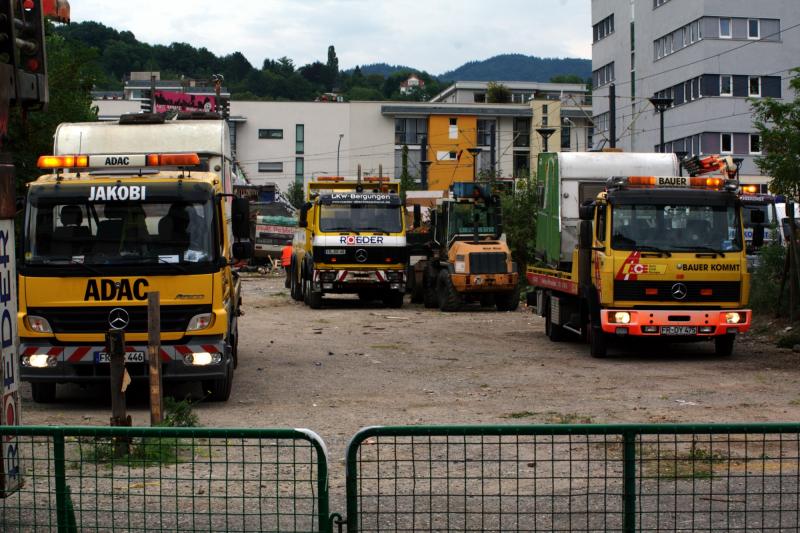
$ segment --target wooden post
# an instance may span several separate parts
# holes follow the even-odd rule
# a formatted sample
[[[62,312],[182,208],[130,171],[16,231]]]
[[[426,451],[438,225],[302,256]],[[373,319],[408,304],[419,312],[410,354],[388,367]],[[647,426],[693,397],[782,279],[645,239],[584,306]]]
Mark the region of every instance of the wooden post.
[[[126,412],[126,400],[124,379],[126,374],[125,365],[125,345],[124,330],[112,329],[106,333],[106,349],[109,357],[110,369],[110,380],[112,409],[111,426],[131,426],[131,419]],[[115,457],[120,458],[126,456],[129,452],[129,440],[125,438],[117,438],[114,442]]]
[[[151,426],[156,426],[162,423],[163,419],[163,398],[161,372],[160,345],[160,293],[156,291],[148,293],[148,352],[150,395]]]

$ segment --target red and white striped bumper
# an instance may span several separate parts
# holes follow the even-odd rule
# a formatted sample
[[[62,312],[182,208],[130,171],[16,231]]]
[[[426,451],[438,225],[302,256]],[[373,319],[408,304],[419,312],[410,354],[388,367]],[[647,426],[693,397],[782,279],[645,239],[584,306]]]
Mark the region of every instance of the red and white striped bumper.
[[[62,346],[40,345],[21,343],[19,351],[20,358],[33,355],[44,354],[56,357],[59,362],[78,364],[83,363],[95,363],[96,354],[107,351],[105,346]],[[201,352],[216,353],[225,353],[224,342],[195,344],[183,345],[161,345],[160,354],[161,362],[182,361],[185,355]],[[125,352],[144,352],[147,362],[147,345],[126,345]]]

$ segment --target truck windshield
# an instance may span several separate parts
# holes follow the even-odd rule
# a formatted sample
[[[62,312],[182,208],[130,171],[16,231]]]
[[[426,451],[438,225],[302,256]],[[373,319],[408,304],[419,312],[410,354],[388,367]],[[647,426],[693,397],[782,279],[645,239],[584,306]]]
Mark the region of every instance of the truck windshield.
[[[390,233],[397,233],[402,231],[401,205],[366,205],[354,204],[352,205],[321,205],[319,219],[320,230],[325,232],[372,231]]]
[[[496,235],[496,230],[493,212],[486,205],[469,203],[454,203],[449,222],[450,234],[453,235],[466,234],[473,235],[476,221],[475,218],[477,216],[478,233],[481,235]]]
[[[100,265],[144,263],[207,263],[214,259],[213,247],[214,237],[212,198],[168,201],[160,199],[144,202],[90,202],[85,199],[40,196],[28,206],[28,223],[25,253],[25,261],[29,264],[55,264],[76,263]]]
[[[742,247],[742,238],[737,207],[730,205],[683,205],[667,204],[641,205],[617,205],[613,207],[612,228],[612,248],[619,250],[635,250],[640,247],[655,248],[668,251],[710,251],[726,252],[740,251]]]

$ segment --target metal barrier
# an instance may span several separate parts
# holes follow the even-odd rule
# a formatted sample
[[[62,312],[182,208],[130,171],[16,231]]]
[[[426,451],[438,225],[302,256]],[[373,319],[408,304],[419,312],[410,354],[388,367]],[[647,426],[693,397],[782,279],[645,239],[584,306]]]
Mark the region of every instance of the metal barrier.
[[[7,531],[56,530],[60,532],[81,531],[329,531],[327,453],[323,441],[311,431],[288,429],[137,428],[121,427],[28,427],[0,426],[0,436],[5,437],[19,457],[24,484],[20,490],[0,500],[0,530]],[[128,452],[120,458],[116,453],[119,443],[127,443]]]
[[[502,426],[409,426],[365,428],[353,438],[346,451],[348,532],[443,530],[474,531],[661,531],[665,530],[794,531],[800,529],[800,424],[730,424],[722,425],[562,425]]]

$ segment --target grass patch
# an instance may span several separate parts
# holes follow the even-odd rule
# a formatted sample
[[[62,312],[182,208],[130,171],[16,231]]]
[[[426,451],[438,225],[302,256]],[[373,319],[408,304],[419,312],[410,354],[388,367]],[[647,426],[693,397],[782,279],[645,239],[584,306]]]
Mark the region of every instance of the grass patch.
[[[715,466],[725,462],[728,458],[722,453],[696,445],[698,444],[693,442],[691,448],[685,451],[659,450],[654,447],[643,447],[641,463],[645,477],[653,477],[661,479],[702,479],[709,478],[713,475]]]
[[[529,418],[533,417],[537,415],[537,413],[528,411],[522,411],[520,412],[513,412],[506,415],[502,418],[514,419],[518,419]]]
[[[593,421],[592,417],[575,413],[564,413],[548,412],[546,415],[546,422],[552,424],[591,424]]]
[[[174,464],[191,457],[192,446],[183,439],[172,437],[154,437],[132,438],[128,444],[128,453],[118,458],[115,452],[118,445],[117,438],[89,438],[79,439],[80,458],[82,462],[91,462],[110,465],[123,464],[131,466],[150,466],[160,464]],[[176,401],[168,396],[164,401],[164,420],[160,427],[199,427],[199,419],[193,411],[192,404],[188,400]]]

